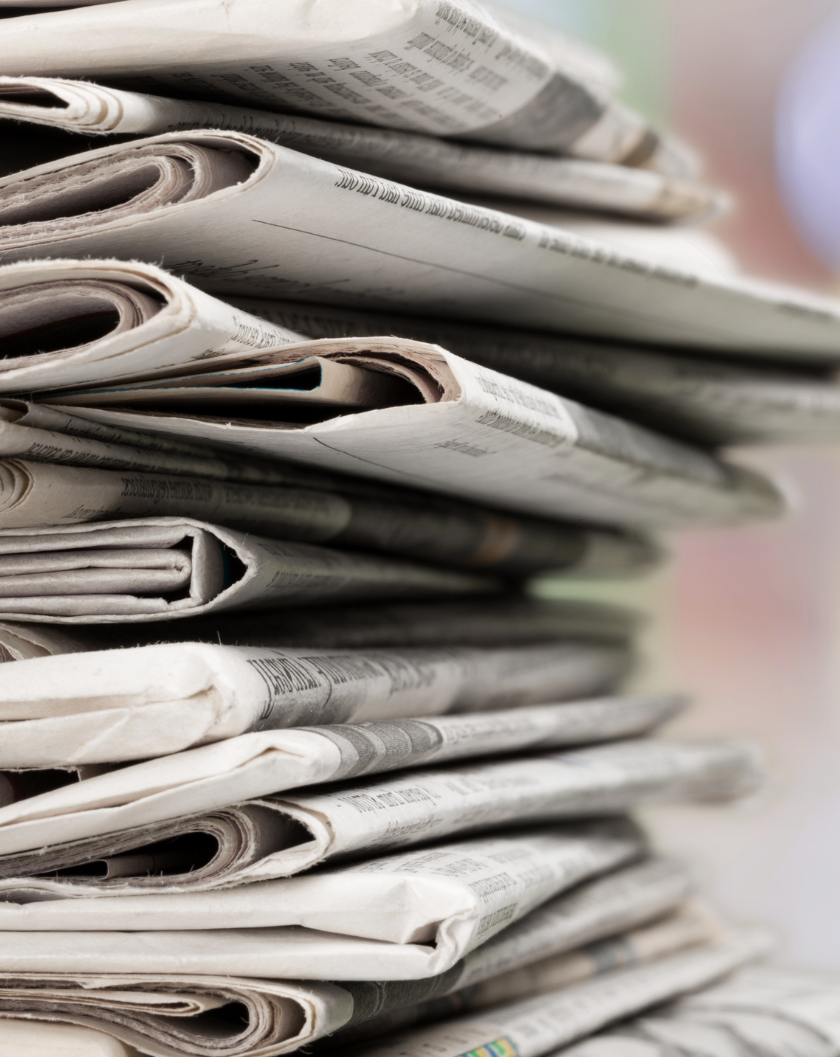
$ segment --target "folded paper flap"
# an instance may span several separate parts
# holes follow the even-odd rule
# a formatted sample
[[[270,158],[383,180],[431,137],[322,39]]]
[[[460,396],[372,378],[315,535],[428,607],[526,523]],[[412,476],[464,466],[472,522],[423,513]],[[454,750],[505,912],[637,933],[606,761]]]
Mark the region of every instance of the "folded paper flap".
[[[55,361],[69,354],[78,354],[90,349],[105,340],[132,331],[157,315],[162,307],[158,299],[125,283],[118,283],[104,279],[68,278],[0,292],[0,339],[3,343],[3,372]]]
[[[4,885],[6,902],[0,902],[0,927],[15,929],[124,929],[128,920],[132,929],[204,929],[210,913],[217,928],[296,926],[401,944],[436,943],[456,958],[541,904],[582,881],[637,859],[644,848],[638,829],[619,819],[614,822],[524,829],[512,836],[485,836],[414,851],[391,854],[356,865],[320,871],[296,877],[204,891],[112,895],[66,888],[64,894],[71,898],[38,900],[37,886],[28,892],[26,883]]]
[[[228,357],[226,362],[234,364],[227,371],[212,371],[199,362],[190,373],[169,377],[151,386],[143,381],[122,386],[79,390],[64,394],[44,393],[38,400],[60,406],[95,406],[99,403],[141,403],[147,395],[169,389],[237,387],[255,389],[263,387],[282,393],[282,388],[292,389],[295,375],[312,369],[317,365],[321,372],[320,384],[340,393],[344,387],[352,391],[363,383],[381,387],[384,394],[402,394],[405,403],[417,402],[408,388],[386,388],[387,375],[403,380],[420,393],[425,403],[456,399],[459,394],[459,384],[449,365],[449,355],[438,346],[425,342],[391,336],[357,338],[319,338],[252,352],[244,349],[238,358],[243,366],[236,366],[236,358]],[[265,385],[266,381],[283,382],[288,374],[292,376],[287,386]]]
[[[191,572],[190,552],[176,547],[161,548],[150,543],[144,547],[117,547],[105,545],[97,548],[71,549],[58,551],[42,550],[29,554],[3,553],[0,546],[0,578],[12,577],[29,574],[48,574],[53,572],[101,569],[148,569],[173,570]]]
[[[309,357],[302,361],[272,366],[258,366],[164,380],[153,385],[143,383],[66,395],[45,395],[44,399],[56,405],[82,405],[89,403],[99,406],[169,405],[204,407],[213,410],[215,405],[233,409],[250,405],[336,405],[342,407],[385,407],[421,402],[429,386],[415,386],[416,372],[397,371],[388,364],[388,371],[376,370],[377,364],[372,358],[366,363],[342,362],[316,357]]]
[[[473,194],[479,191],[556,204],[645,216],[665,221],[675,219],[707,220],[721,209],[722,195],[695,182],[654,171],[588,160],[473,145],[421,134],[249,109],[202,100],[178,100],[109,88],[88,82],[36,77],[0,78],[0,117],[55,130],[71,130],[90,135],[114,133],[156,134],[184,127],[247,131],[268,140],[414,186],[439,187]],[[72,140],[54,155],[74,153],[79,145]]]
[[[248,866],[313,839],[299,812],[294,817],[269,801],[255,801],[212,813],[164,821],[100,837],[81,839],[27,853],[0,857],[0,874],[5,892],[21,886],[38,890],[38,883],[9,879],[44,876],[44,890],[58,894],[95,888],[111,894],[148,888],[181,891],[184,885],[195,888],[234,879]],[[49,875],[59,875],[51,883]]]
[[[252,733],[89,777],[62,788],[26,796],[26,790],[18,790],[16,803],[0,808],[0,851],[5,854],[126,829],[172,818],[217,809],[237,801],[324,782],[402,769],[410,766],[541,747],[553,743],[574,744],[623,735],[639,735],[671,717],[679,703],[674,699],[627,699],[615,698],[522,708],[502,712]]]
[[[215,193],[228,191],[253,176],[260,154],[238,138],[223,145],[212,137],[196,142],[182,136],[176,140],[124,148],[128,153],[109,158],[78,155],[74,166],[62,167],[60,173],[39,175],[39,169],[27,170],[21,187],[10,190],[0,185],[0,225],[19,227],[19,237],[36,236],[47,223],[54,236],[71,235],[90,226],[130,221],[137,216],[208,198]]]
[[[687,757],[679,743],[646,753],[649,742],[624,743],[626,761],[618,754],[606,754],[607,766],[599,769],[599,749],[581,753],[531,756],[469,765],[412,769],[397,776],[339,783],[321,791],[257,799],[212,816],[183,819],[180,831],[174,822],[56,846],[37,853],[0,857],[0,877],[17,879],[3,886],[40,887],[18,879],[122,855],[110,872],[94,872],[92,881],[44,882],[45,889],[60,894],[62,885],[89,884],[105,890],[180,886],[196,888],[288,875],[308,869],[324,859],[448,838],[454,834],[503,826],[628,810],[651,800],[701,798],[711,777],[728,788],[717,791],[718,798],[739,793],[747,763],[735,756],[728,745],[708,746],[700,758]],[[217,836],[219,854],[207,862],[205,844],[196,835],[214,832],[215,819],[229,820],[232,828],[242,816],[249,835],[235,848],[231,840]],[[172,836],[181,838],[177,852],[148,847]]]
[[[424,481],[447,494],[505,506],[519,513],[552,517],[579,517],[589,523],[670,526],[777,514],[785,503],[779,491],[767,478],[655,433],[468,362],[439,348],[422,344],[410,357],[449,384],[437,404],[367,410],[305,425],[207,415],[88,406],[75,408],[77,416],[115,426],[148,430],[166,436],[183,436],[264,457],[272,454],[346,472],[357,472],[361,465],[380,480],[417,486],[418,451],[425,453]]]

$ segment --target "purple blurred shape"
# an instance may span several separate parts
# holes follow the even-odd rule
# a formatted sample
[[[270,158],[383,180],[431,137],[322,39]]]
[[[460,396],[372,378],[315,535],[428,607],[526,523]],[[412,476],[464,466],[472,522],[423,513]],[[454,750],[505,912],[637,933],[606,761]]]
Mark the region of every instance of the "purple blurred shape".
[[[814,34],[799,54],[785,79],[778,103],[776,129],[776,166],[781,192],[792,220],[804,240],[817,257],[834,269],[840,271],[840,12]]]

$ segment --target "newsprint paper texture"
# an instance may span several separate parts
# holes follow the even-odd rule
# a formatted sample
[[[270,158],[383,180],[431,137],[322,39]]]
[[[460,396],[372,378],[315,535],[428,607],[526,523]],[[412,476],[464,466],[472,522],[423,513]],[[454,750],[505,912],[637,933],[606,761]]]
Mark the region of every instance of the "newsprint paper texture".
[[[333,1030],[329,1048],[342,1043],[353,1029],[365,1039],[396,1017],[421,1017],[432,1002],[416,1002],[419,997],[434,994],[445,995],[434,1003],[460,1011],[495,1004],[498,992],[515,999],[525,992],[549,991],[612,972],[623,966],[644,964],[682,949],[698,946],[714,937],[714,927],[708,917],[689,905],[657,922],[642,925],[576,951],[525,964],[521,969],[504,971],[486,981],[457,990],[459,977],[469,972],[468,963],[475,956],[484,970],[491,968],[519,926],[514,925],[489,943],[500,948],[487,958],[482,947],[443,976],[420,982],[303,985],[288,981],[264,981],[206,977],[145,978],[116,974],[98,978],[77,975],[51,978],[25,974],[16,978],[0,977],[0,1017],[31,1014],[107,1027],[122,1039],[160,1057],[210,1053],[224,1055],[291,1052]],[[214,1010],[239,1001],[246,1015],[235,1025],[215,1024]],[[201,1038],[212,1024],[217,1029],[209,1040]],[[534,932],[548,932],[534,923]]]
[[[407,184],[472,194],[498,195],[572,208],[597,210],[660,220],[708,220],[723,207],[723,196],[691,180],[651,170],[589,160],[452,142],[428,135],[251,109],[203,100],[176,99],[132,92],[90,82],[51,78],[0,76],[0,135],[9,154],[0,163],[0,176],[78,152],[85,144],[69,132],[91,136],[160,134],[189,128],[241,131],[309,154]]]
[[[422,979],[448,970],[464,955],[551,898],[585,880],[641,858],[646,846],[639,829],[626,819],[524,829],[509,835],[479,836],[289,878],[257,882],[219,890],[113,896],[93,895],[42,901],[0,903],[0,971],[171,972],[193,965],[196,972],[316,979]],[[52,946],[49,940],[67,932]]]
[[[651,858],[585,883],[541,906],[470,953],[449,972],[404,990],[405,1002],[394,986],[383,987],[381,1008],[371,1010],[371,1018],[342,1030],[336,1041],[344,1044],[355,1037],[364,1042],[373,1036],[483,1006],[572,982],[569,972],[591,974],[591,960],[605,972],[635,961],[642,945],[632,941],[622,952],[621,947],[628,930],[653,924],[644,946],[649,953],[664,953],[660,941],[698,942],[720,934],[720,927],[707,910],[688,898],[692,887],[685,868],[670,860]],[[589,945],[569,956],[568,951],[583,944]],[[421,996],[421,985],[429,989]]]
[[[626,646],[578,641],[492,648],[447,646],[357,650],[222,646],[210,643],[162,644],[37,658],[3,666],[0,675],[0,720],[3,724],[0,768],[44,767],[150,758],[245,733],[311,724],[344,723],[499,709],[583,697],[608,690],[628,669],[629,655]]]
[[[671,696],[636,696],[592,699],[466,715],[252,733],[115,769],[81,765],[58,770],[0,771],[0,857],[57,844],[212,811],[239,802],[296,788],[434,763],[625,738],[645,734],[681,712],[685,700]]]
[[[75,384],[92,379],[104,360],[124,379],[146,372],[153,377],[169,365],[170,377],[78,393],[38,394],[50,407],[6,403],[0,412],[9,455],[19,448],[88,470],[89,488],[113,486],[91,468],[131,466],[160,473],[306,488],[301,470],[289,465],[271,467],[266,459],[295,460],[318,466],[323,473],[309,485],[346,493],[354,484],[324,475],[323,469],[358,474],[554,519],[663,525],[770,515],[779,508],[780,499],[762,478],[562,397],[472,363],[430,344],[397,338],[328,339],[275,345],[269,334],[261,348],[223,354],[224,369],[208,371],[205,361],[222,355],[211,348],[196,371],[196,344],[172,335],[184,322],[172,306],[179,300],[188,316],[203,309],[186,284],[170,288],[166,305],[134,330],[113,334],[117,314],[110,310],[106,332],[75,334],[80,345],[56,348],[49,323],[72,324],[90,305],[76,287],[77,266],[83,295],[106,284],[128,295],[138,280],[138,269],[120,272],[114,264],[64,261],[46,265],[26,264],[0,270],[0,327],[20,354],[6,362],[0,381],[11,389]],[[205,475],[197,442],[240,452],[238,458],[209,459]],[[478,557],[517,529],[491,521]],[[548,527],[527,524],[529,550],[544,551]],[[25,426],[71,436],[27,440],[20,435]],[[151,450],[147,456],[104,448],[113,443]],[[400,496],[384,496],[397,518]],[[243,453],[262,461],[245,472]],[[430,530],[416,548],[429,547]],[[127,342],[134,350],[133,359],[123,354]],[[395,537],[404,536],[405,516]],[[163,481],[151,498],[169,487]],[[160,279],[158,271],[139,278]]]
[[[13,579],[4,582],[4,597],[111,594],[168,594],[172,601],[191,579],[186,565],[194,555],[193,577],[198,577],[199,553],[230,552],[249,572],[253,562],[247,551],[252,532],[275,538],[254,544],[283,554],[284,541],[299,541],[299,556],[324,554],[323,564],[345,565],[350,580],[355,562],[361,578],[385,581],[404,576],[407,593],[414,593],[424,579],[421,569],[398,558],[495,575],[494,579],[426,571],[427,591],[471,593],[492,586],[496,577],[517,580],[547,571],[578,577],[627,576],[649,569],[662,555],[658,545],[636,532],[514,516],[440,497],[405,494],[388,486],[373,485],[368,496],[351,486],[322,489],[269,484],[248,484],[195,476],[153,472],[131,464],[143,462],[113,445],[52,434],[33,459],[0,459],[0,552],[5,556],[0,577],[47,571],[47,552],[54,552],[55,569],[75,570],[74,583],[59,580],[26,583]],[[181,580],[142,581],[143,570],[181,562]],[[0,407],[0,449],[13,431],[27,444],[42,431],[3,422]],[[108,448],[102,463],[127,464],[126,468],[86,467],[84,447]],[[241,579],[244,570],[234,562],[227,568],[220,590]],[[111,584],[103,578],[110,561],[124,576]],[[26,567],[27,555],[40,555],[41,566]],[[84,559],[99,556],[86,580]],[[305,546],[314,543],[343,549],[343,560],[336,551]],[[131,583],[132,552],[137,561],[137,583]],[[139,550],[149,548],[148,562],[140,561]],[[248,530],[227,534],[221,526]],[[203,531],[206,544],[203,550],[196,543]],[[363,555],[346,555],[347,550],[368,552]]]
[[[724,982],[598,1036],[564,1052],[567,1057],[670,1057],[677,1047],[684,1057],[707,1057],[710,1053],[742,1054],[746,1057],[789,1057],[793,1053],[817,1057],[835,1057],[840,1050],[840,1020],[838,1002],[840,982],[836,973],[768,966],[745,969]]]
[[[318,159],[241,132],[196,131],[166,134],[86,152],[0,179],[0,248],[6,261],[59,256],[139,258],[157,263],[211,291],[240,296],[277,297],[411,311],[629,341],[790,358],[794,349],[799,362],[837,362],[840,315],[833,300],[720,272],[665,265],[657,256],[618,249],[606,242],[488,208],[460,202]]]
[[[668,955],[645,965],[635,966],[537,996],[507,1003],[432,1026],[398,1033],[374,1045],[364,1045],[350,1052],[378,1057],[423,1057],[431,1052],[438,1057],[455,1057],[475,1051],[527,1057],[542,1057],[614,1021],[671,998],[707,986],[767,952],[769,945],[766,935],[743,930],[712,944]]]
[[[625,813],[654,802],[726,802],[752,793],[762,781],[754,751],[736,743],[683,743],[643,739],[567,753],[544,754],[441,768],[421,769],[386,778],[368,778],[320,791],[246,801],[216,812],[137,827],[104,837],[58,843],[26,853],[0,855],[0,891],[5,899],[32,899],[39,893],[64,897],[206,890],[296,874],[337,857],[366,855],[468,832],[506,826]]]
[[[791,348],[789,362],[762,361],[758,358],[726,362],[722,355],[713,359],[681,350],[649,348],[564,335],[462,323],[450,320],[368,311],[350,307],[236,297],[235,302],[250,313],[315,339],[390,334],[437,344],[466,359],[594,407],[705,446],[753,443],[793,443],[834,441],[840,437],[840,391],[835,368],[798,363],[798,351]]]
[[[311,464],[321,469],[368,476],[402,486],[419,487],[526,514],[558,519],[653,527],[670,527],[775,516],[784,508],[781,495],[769,479],[701,451],[457,357],[439,347],[406,339],[373,338],[365,339],[324,339],[265,353],[257,366],[40,398],[96,423],[229,449],[263,458],[277,457]],[[364,372],[391,372],[412,383],[411,395],[398,404],[337,416],[326,410],[309,425],[284,420],[282,398],[273,399],[273,387],[304,358],[352,364]],[[266,422],[266,403],[280,420]]]
[[[167,0],[154,4],[129,2],[8,21],[0,45],[0,66],[15,73],[123,77],[153,90],[246,102],[273,110],[297,110],[362,124],[407,129],[512,147],[550,151],[665,170],[685,170],[687,162],[680,150],[665,143],[638,116],[611,99],[604,89],[603,67],[559,35],[542,29],[526,36],[468,0],[329,0],[314,7],[305,0],[233,0],[223,8],[207,0]]]

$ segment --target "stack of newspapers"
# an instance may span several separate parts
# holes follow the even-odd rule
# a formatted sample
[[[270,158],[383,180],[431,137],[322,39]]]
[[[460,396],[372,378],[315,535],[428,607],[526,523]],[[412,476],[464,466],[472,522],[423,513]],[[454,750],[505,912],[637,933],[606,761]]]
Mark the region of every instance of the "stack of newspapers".
[[[640,615],[606,603],[537,601],[528,585],[537,574],[619,580],[660,562],[663,532],[778,517],[786,503],[776,483],[719,453],[733,444],[840,438],[840,304],[745,279],[701,224],[725,207],[725,197],[701,183],[694,155],[618,102],[615,70],[576,43],[469,0],[40,0],[0,3],[0,912],[0,1056],[270,1057],[295,1051],[405,1057],[741,1057],[840,1054],[840,979],[756,965],[771,949],[765,932],[725,924],[696,894],[689,867],[658,855],[631,813],[654,802],[735,802],[761,787],[761,758],[749,744],[655,737],[686,704],[679,695],[631,693]]]

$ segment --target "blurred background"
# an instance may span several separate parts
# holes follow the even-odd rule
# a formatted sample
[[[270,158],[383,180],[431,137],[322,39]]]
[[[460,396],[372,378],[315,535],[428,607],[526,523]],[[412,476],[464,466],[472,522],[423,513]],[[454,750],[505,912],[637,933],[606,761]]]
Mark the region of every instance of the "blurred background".
[[[795,513],[780,523],[738,530],[693,532],[672,540],[673,562],[652,581],[629,590],[652,607],[656,615],[649,637],[652,648],[644,685],[687,688],[696,702],[674,733],[742,736],[761,742],[774,777],[770,788],[758,801],[733,811],[661,809],[649,816],[662,848],[691,859],[720,908],[739,921],[772,922],[779,932],[780,954],[789,962],[840,969],[840,451],[831,448],[737,453],[737,457],[787,478],[798,497]],[[833,0],[506,0],[506,5],[583,39],[611,56],[624,74],[624,98],[693,145],[703,155],[708,180],[733,192],[736,208],[713,229],[747,272],[824,291],[840,292],[840,3]],[[557,585],[545,584],[546,593],[557,594]]]

